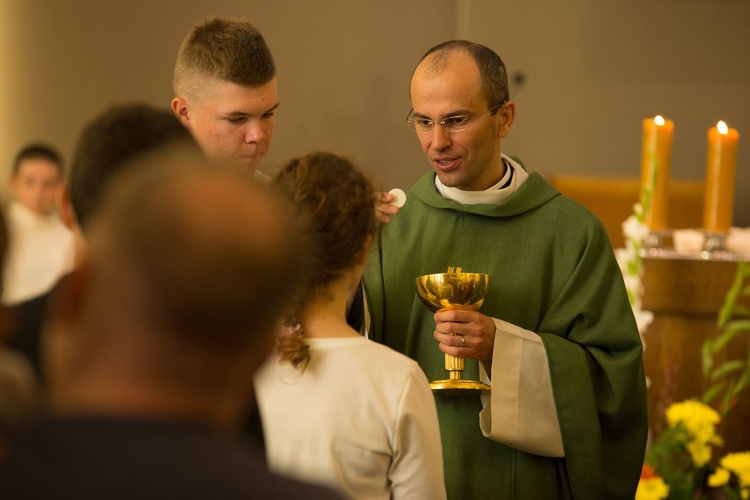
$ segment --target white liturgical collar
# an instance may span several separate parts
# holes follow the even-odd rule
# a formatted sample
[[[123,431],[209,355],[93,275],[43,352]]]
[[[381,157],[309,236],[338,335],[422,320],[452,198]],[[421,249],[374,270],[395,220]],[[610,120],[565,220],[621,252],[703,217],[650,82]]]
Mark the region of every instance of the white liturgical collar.
[[[506,155],[501,155],[502,160],[508,167],[502,179],[497,183],[486,190],[482,191],[468,191],[453,187],[445,186],[441,183],[438,176],[435,176],[435,184],[438,191],[444,197],[465,205],[478,204],[501,204],[516,191],[518,187],[524,183],[529,177],[527,172],[519,165]]]

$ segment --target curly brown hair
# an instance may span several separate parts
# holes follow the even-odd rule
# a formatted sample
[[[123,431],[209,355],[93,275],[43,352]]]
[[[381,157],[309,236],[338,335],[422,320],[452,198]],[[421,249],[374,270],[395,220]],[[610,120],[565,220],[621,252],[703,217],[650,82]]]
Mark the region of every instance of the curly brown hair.
[[[366,176],[347,158],[328,152],[314,152],[292,160],[276,175],[275,183],[291,202],[300,225],[306,233],[310,251],[308,258],[309,272],[309,286],[286,317],[287,334],[279,337],[278,352],[282,360],[304,368],[309,360],[309,347],[304,341],[304,325],[297,329],[299,315],[307,302],[324,287],[336,279],[357,263],[367,240],[376,233],[378,225],[375,213],[376,190]]]

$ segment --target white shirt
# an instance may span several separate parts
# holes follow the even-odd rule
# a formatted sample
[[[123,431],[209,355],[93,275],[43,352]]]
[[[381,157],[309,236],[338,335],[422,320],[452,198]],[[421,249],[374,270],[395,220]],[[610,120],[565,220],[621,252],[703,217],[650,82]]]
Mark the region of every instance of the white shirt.
[[[73,235],[55,213],[45,216],[37,214],[15,200],[7,209],[7,219],[10,239],[8,254],[5,265],[2,301],[6,304],[13,304],[33,298],[46,292],[56,283],[61,276],[72,269],[74,252]]]
[[[441,444],[435,403],[426,377],[415,361],[387,347],[360,337],[306,339],[312,349],[310,362],[303,373],[273,356],[255,378],[257,398],[262,421],[269,465],[275,472],[334,487],[353,499],[400,499],[429,500],[445,498]]]

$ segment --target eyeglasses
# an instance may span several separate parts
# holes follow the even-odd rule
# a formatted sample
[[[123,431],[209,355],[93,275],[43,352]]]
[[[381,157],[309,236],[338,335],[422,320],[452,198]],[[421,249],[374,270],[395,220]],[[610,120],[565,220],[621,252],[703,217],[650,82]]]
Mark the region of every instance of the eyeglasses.
[[[418,133],[431,133],[435,124],[439,124],[444,131],[448,133],[458,132],[467,128],[473,120],[485,114],[489,113],[505,104],[507,100],[504,101],[490,108],[484,112],[474,115],[460,115],[450,116],[442,120],[436,122],[427,118],[415,117],[413,109],[410,111],[405,120],[410,129]]]

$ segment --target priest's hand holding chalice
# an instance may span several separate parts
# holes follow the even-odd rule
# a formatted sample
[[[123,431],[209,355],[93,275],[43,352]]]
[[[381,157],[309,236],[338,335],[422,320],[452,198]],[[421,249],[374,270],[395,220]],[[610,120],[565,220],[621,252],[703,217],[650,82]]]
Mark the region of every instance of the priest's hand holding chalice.
[[[423,303],[433,311],[439,312],[453,310],[461,310],[476,311],[480,308],[489,289],[490,279],[489,275],[477,273],[464,273],[461,268],[455,268],[449,267],[447,273],[443,273],[426,275],[416,278],[416,286],[418,295]],[[432,381],[430,385],[434,392],[445,395],[476,395],[490,392],[490,386],[479,381],[462,379],[462,373],[464,369],[464,356],[445,353],[445,368],[449,375],[449,379]],[[472,348],[467,343],[464,335],[458,332],[445,332],[456,339],[451,348],[458,353]]]

